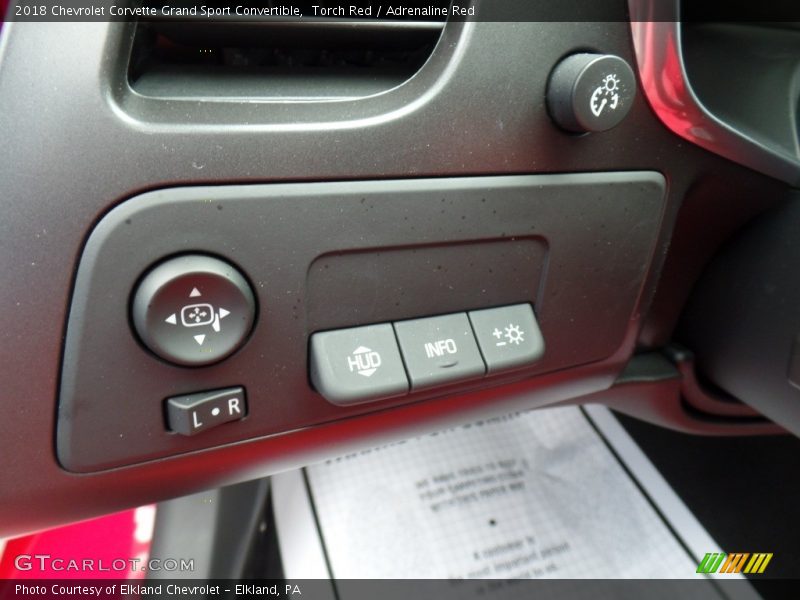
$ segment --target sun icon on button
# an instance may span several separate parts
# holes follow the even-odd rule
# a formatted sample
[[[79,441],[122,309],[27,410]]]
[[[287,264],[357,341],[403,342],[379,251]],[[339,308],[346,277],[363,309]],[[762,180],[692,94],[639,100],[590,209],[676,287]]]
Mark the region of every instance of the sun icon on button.
[[[504,328],[505,336],[509,343],[519,345],[524,339],[524,333],[518,325],[508,324],[510,325]]]
[[[603,80],[603,89],[609,94],[617,92],[619,85],[619,80],[617,76],[613,74],[608,74]]]

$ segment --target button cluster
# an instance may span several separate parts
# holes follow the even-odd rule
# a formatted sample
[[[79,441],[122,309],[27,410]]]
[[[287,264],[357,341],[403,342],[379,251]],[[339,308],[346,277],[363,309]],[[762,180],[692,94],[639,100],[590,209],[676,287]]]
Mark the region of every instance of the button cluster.
[[[312,335],[310,345],[311,378],[316,390],[334,404],[347,405],[405,395],[411,391],[423,390],[453,382],[478,378],[533,363],[544,354],[544,342],[532,309],[528,303],[460,313],[316,333]]]

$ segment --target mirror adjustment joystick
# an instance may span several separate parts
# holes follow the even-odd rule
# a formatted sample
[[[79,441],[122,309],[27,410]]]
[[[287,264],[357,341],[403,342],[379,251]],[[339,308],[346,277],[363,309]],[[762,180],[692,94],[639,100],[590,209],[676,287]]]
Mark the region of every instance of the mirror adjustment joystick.
[[[254,323],[256,308],[255,299],[249,284],[241,273],[233,266],[219,259],[203,255],[186,255],[170,259],[154,267],[143,277],[134,294],[132,305],[132,320],[137,334],[146,347],[164,360],[183,366],[201,366],[220,361],[234,352],[244,343]]]

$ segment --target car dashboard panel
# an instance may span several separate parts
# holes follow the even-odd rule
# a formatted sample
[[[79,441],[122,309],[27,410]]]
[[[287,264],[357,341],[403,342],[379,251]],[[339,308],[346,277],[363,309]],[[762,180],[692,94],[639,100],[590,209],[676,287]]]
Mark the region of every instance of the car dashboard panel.
[[[770,364],[789,364],[800,321],[767,302],[756,305],[782,343],[736,328],[724,298],[746,298],[733,279],[702,274],[743,264],[756,253],[767,264],[780,252],[788,230],[766,221],[750,252],[717,256],[746,224],[791,202],[800,174],[791,110],[760,96],[734,108],[710,81],[731,47],[748,54],[748,69],[761,74],[766,40],[751,23],[731,29],[679,21],[680,4],[642,1],[533,3],[469,3],[479,15],[288,19],[178,17],[156,13],[110,19],[18,16],[13,2],[0,34],[0,182],[0,271],[1,406],[9,418],[0,419],[0,505],[0,534],[20,532],[259,477],[324,458],[483,416],[558,404],[600,402],[661,425],[700,434],[800,432],[796,393],[781,366],[773,371],[769,400],[730,372],[745,368],[712,341],[736,329],[735,348],[773,346]],[[777,69],[773,89],[786,90],[789,69]],[[795,33],[780,36],[781,50],[795,48]],[[763,128],[752,115],[768,109],[773,117]]]

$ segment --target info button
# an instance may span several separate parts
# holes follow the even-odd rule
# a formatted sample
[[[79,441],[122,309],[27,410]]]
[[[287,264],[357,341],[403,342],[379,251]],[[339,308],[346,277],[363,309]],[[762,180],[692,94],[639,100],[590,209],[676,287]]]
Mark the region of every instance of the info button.
[[[412,389],[416,390],[440,385],[447,382],[482,377],[485,373],[485,368],[466,313],[460,313],[430,318],[418,319],[395,323],[395,328],[403,357],[410,377]]]

